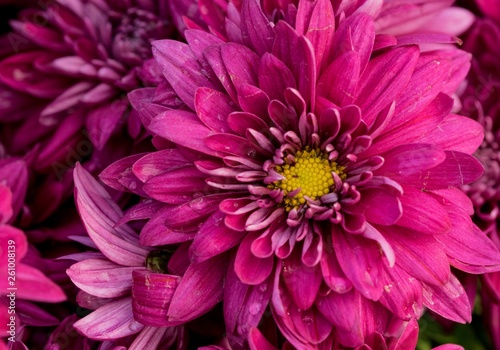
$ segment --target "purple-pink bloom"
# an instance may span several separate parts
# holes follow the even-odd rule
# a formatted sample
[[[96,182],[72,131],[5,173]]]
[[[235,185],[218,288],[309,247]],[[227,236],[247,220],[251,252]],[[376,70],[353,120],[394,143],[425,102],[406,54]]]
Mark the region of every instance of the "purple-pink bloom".
[[[476,1],[486,17],[478,18],[465,38],[464,48],[473,54],[472,67],[467,79],[467,83],[461,96],[462,108],[462,113],[480,122],[484,128],[485,137],[483,142],[475,154],[482,163],[485,169],[483,176],[477,181],[464,187],[474,206],[474,221],[489,235],[496,246],[500,248],[500,240],[498,220],[500,216],[500,109],[500,51],[498,45],[500,38],[500,6],[498,2],[486,0]],[[482,292],[483,318],[491,336],[494,347],[500,347],[500,327],[499,323],[500,301],[500,272],[486,273],[481,279]]]
[[[0,240],[4,246],[0,251],[0,277],[1,299],[0,306],[2,318],[0,329],[2,334],[2,338],[10,336],[11,326],[8,325],[13,322],[14,338],[22,344],[22,335],[24,327],[32,325],[37,326],[51,326],[59,323],[55,317],[31,302],[59,303],[67,299],[64,290],[42,272],[40,264],[41,260],[36,257],[37,253],[33,247],[29,247],[28,241],[23,231],[10,225],[20,210],[25,190],[26,190],[25,165],[21,160],[0,160]]]
[[[166,1],[118,1],[105,2],[97,1],[53,1],[23,10],[11,24],[14,32],[6,35],[14,52],[0,61],[0,97],[3,102],[0,107],[2,127],[1,139],[7,153],[13,155],[26,153],[36,146],[33,169],[41,173],[56,172],[59,177],[78,160],[87,160],[94,148],[100,152],[104,149],[113,147],[112,135],[119,135],[123,148],[127,147],[124,143],[143,138],[145,134],[135,113],[130,113],[126,93],[138,87],[155,85],[158,81],[157,67],[151,56],[150,42],[155,39],[168,38],[176,35],[170,20]],[[102,154],[92,161],[97,169],[103,166]]]
[[[78,210],[91,240],[88,244],[100,251],[81,253],[66,257],[79,260],[66,271],[72,281],[81,290],[77,297],[77,302],[83,307],[94,311],[89,315],[75,322],[73,326],[78,332],[91,339],[103,341],[108,345],[126,345],[128,349],[163,348],[167,349],[176,341],[182,343],[183,329],[167,321],[166,314],[170,300],[180,281],[181,277],[166,273],[171,270],[168,265],[169,252],[162,250],[156,250],[140,245],[137,234],[126,225],[116,226],[122,215],[121,211],[101,185],[79,164],[74,171],[75,181],[75,194]]]
[[[383,333],[392,314],[405,321],[420,317],[424,306],[449,319],[460,322],[471,321],[470,305],[465,291],[450,270],[450,265],[473,274],[499,270],[500,254],[491,241],[471,222],[472,207],[469,199],[457,188],[480,177],[484,169],[472,155],[483,139],[482,127],[470,119],[450,113],[454,101],[450,98],[467,73],[470,55],[458,50],[420,52],[417,45],[400,45],[388,35],[376,35],[373,17],[361,12],[335,21],[336,15],[329,0],[303,1],[272,22],[254,0],[244,0],[240,12],[228,9],[225,30],[228,40],[200,30],[186,30],[187,44],[169,40],[154,42],[153,52],[166,80],[157,87],[134,91],[128,95],[152,135],[157,152],[125,158],[106,169],[100,178],[115,189],[133,191],[146,199],[126,213],[125,220],[150,219],[140,233],[140,244],[156,246],[180,244],[179,250],[189,250],[193,275],[184,275],[172,299],[167,315],[171,322],[186,322],[202,313],[195,309],[215,305],[219,298],[200,299],[198,285],[205,272],[197,267],[209,259],[229,258],[229,268],[219,268],[219,278],[203,285],[219,291],[224,277],[223,299],[225,320],[231,345],[244,343],[250,328],[257,326],[268,304],[282,333],[296,349],[315,349],[336,342],[345,347],[359,347],[368,338]],[[192,307],[186,310],[185,298],[190,298]]]

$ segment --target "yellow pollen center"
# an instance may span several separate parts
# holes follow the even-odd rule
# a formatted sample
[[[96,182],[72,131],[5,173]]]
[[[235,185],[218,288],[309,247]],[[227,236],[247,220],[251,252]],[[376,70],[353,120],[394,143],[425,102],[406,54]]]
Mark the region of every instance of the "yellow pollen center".
[[[344,173],[345,167],[337,165],[337,162],[329,161],[326,154],[322,153],[319,149],[311,150],[307,149],[296,152],[294,156],[295,160],[295,164],[287,164],[275,167],[275,171],[286,178],[275,182],[268,187],[274,189],[279,188],[284,191],[284,196],[283,203],[287,211],[300,206],[306,203],[305,195],[311,199],[315,200],[331,192],[334,184],[334,180],[332,174],[333,171],[342,179],[347,178]],[[293,193],[300,189],[299,193]]]

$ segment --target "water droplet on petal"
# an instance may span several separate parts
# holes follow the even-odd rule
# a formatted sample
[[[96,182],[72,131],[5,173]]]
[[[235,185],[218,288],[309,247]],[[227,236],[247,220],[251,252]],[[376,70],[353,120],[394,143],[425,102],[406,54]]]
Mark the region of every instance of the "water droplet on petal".
[[[310,325],[314,322],[313,321],[312,317],[308,316],[304,317],[302,320],[305,324],[309,326]]]
[[[256,151],[253,149],[251,149],[247,151],[247,155],[252,158],[254,158],[256,155]]]
[[[266,293],[268,286],[267,288],[267,284],[261,284],[259,287],[260,292],[264,293],[265,291]]]
[[[252,303],[249,307],[249,313],[253,315],[256,315],[260,312],[262,308],[261,304],[257,303]]]

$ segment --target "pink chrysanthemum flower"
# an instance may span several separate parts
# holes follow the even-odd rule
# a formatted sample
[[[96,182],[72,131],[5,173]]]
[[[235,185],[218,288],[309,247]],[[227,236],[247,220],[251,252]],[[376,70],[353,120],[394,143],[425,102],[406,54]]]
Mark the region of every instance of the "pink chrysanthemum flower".
[[[169,18],[166,1],[97,1],[61,1],[51,1],[36,7],[23,10],[19,15],[19,19],[11,22],[14,32],[6,36],[15,52],[0,61],[0,119],[2,123],[1,141],[9,154],[21,154],[39,145],[33,167],[38,171],[54,170],[60,175],[77,160],[86,159],[94,148],[100,150],[109,142],[112,135],[121,132],[125,124],[129,137],[137,139],[144,135],[137,117],[129,113],[126,93],[138,87],[156,85],[158,75],[155,62],[151,58],[150,42],[155,39],[168,38],[175,34]],[[99,158],[95,163],[103,162]]]
[[[153,135],[158,152],[126,158],[109,167],[100,178],[116,189],[132,191],[148,199],[128,211],[124,220],[149,218],[141,233],[140,244],[158,246],[181,243],[179,250],[190,252],[192,276],[184,275],[171,301],[167,316],[171,322],[185,322],[202,313],[195,310],[223,299],[228,336],[235,345],[246,340],[249,328],[257,326],[268,303],[282,334],[297,349],[316,349],[337,342],[338,346],[355,347],[385,330],[391,313],[403,320],[420,317],[423,305],[458,323],[470,321],[470,305],[463,288],[450,271],[450,265],[472,273],[499,270],[500,254],[493,244],[471,221],[472,208],[469,199],[457,188],[478,178],[483,173],[480,163],[471,155],[482,141],[482,127],[473,120],[449,113],[454,102],[447,94],[453,93],[468,71],[469,54],[456,50],[421,53],[416,45],[398,45],[395,37],[375,35],[373,18],[362,12],[337,20],[329,0],[302,1],[275,22],[269,20],[255,0],[244,0],[240,12],[228,10],[225,31],[230,42],[200,30],[186,30],[187,44],[168,40],[155,42],[152,49],[166,79],[159,87],[134,91],[129,97]],[[217,259],[210,272],[214,277],[206,281],[201,265],[209,259]],[[206,288],[214,292],[208,299],[199,296]],[[227,258],[230,266],[222,268],[220,262]],[[204,290],[197,287],[203,279]]]
[[[74,323],[74,328],[90,339],[103,341],[106,346],[126,345],[128,349],[167,349],[177,341],[183,343],[183,329],[168,321],[166,315],[170,300],[180,281],[180,277],[166,273],[171,270],[168,264],[169,252],[142,246],[136,233],[126,225],[115,227],[122,215],[121,211],[101,185],[78,164],[74,172],[76,202],[83,222],[92,241],[88,243],[101,251],[78,254],[66,257],[81,260],[69,268],[67,272],[71,279],[81,291],[76,299],[83,308],[95,310],[89,315]]]

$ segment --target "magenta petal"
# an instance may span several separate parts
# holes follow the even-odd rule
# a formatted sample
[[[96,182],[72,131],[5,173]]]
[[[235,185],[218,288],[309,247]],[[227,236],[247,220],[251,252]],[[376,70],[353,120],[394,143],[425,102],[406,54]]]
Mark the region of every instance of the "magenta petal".
[[[479,6],[483,13],[499,22],[500,22],[500,5],[496,2],[492,0],[476,0],[476,4],[479,5]]]
[[[152,177],[144,184],[143,189],[148,196],[161,202],[173,204],[182,204],[192,199],[194,194],[202,194],[206,189],[206,184],[205,180],[207,176],[193,166],[185,166],[167,172],[163,174]]]
[[[483,140],[484,134],[483,126],[471,118],[450,114],[440,123],[438,128],[435,128],[429,132],[425,133],[419,142],[431,142],[446,150],[451,150],[471,154],[480,146]]]
[[[342,344],[351,347],[355,347],[360,345],[363,343],[365,334],[364,335],[363,317],[361,305],[362,301],[362,296],[354,290],[352,290],[342,294],[340,294],[333,292],[325,296],[318,299],[317,305],[319,310],[327,320],[331,322],[336,327],[337,331],[342,340]]]
[[[332,236],[333,244],[338,261],[344,273],[351,281],[356,289],[368,299],[377,300],[379,299],[383,289],[380,280],[383,262],[380,255],[378,244],[363,237],[341,231],[333,231]]]
[[[400,179],[396,176],[392,176],[393,179],[414,187],[426,190],[445,189],[451,187],[459,187],[477,180],[484,172],[483,167],[477,159],[467,154],[454,151],[445,151],[446,159],[440,164],[429,170],[416,173],[409,176],[404,176]]]
[[[224,214],[218,210],[203,223],[193,241],[190,250],[191,262],[198,263],[222,253],[235,246],[243,239],[245,233],[232,230],[224,225]]]
[[[243,283],[254,285],[262,283],[270,275],[274,265],[274,257],[260,258],[256,257],[251,251],[252,242],[258,237],[258,233],[248,233],[240,244],[238,249],[234,266],[237,275]]]
[[[423,293],[424,305],[433,311],[449,320],[461,323],[468,323],[472,321],[471,308],[468,296],[464,289],[456,277],[451,274],[448,282],[442,286],[434,286],[423,284]]]
[[[155,58],[160,66],[165,77],[174,90],[186,105],[194,110],[194,94],[197,88],[202,86],[212,88],[216,88],[209,78],[205,75],[201,66],[188,45],[177,41],[169,40],[162,40],[153,42],[153,54]]]
[[[424,108],[436,98],[438,94],[445,91],[451,80],[456,80],[463,81],[464,76],[455,72],[456,68],[468,70],[469,62],[469,54],[459,50],[440,50],[421,54],[412,77],[404,91],[398,99],[395,116],[391,122],[391,128],[412,121],[420,116]],[[451,89],[450,93],[455,91],[456,87]],[[459,57],[447,57],[453,55]],[[445,52],[451,52],[454,54],[449,54]],[[432,138],[428,140],[436,140]]]
[[[231,129],[237,133],[242,136],[246,135],[246,131],[249,129],[258,130],[264,130],[269,129],[267,125],[262,119],[255,115],[247,112],[234,112],[229,115],[228,119],[228,123]],[[267,108],[267,102],[265,106]],[[241,95],[238,96],[241,97]]]
[[[227,123],[227,119],[230,114],[236,110],[229,96],[213,89],[200,87],[195,91],[195,106],[197,114],[200,119],[207,127],[216,132],[229,132],[229,127]]]
[[[66,296],[60,286],[46,276],[39,270],[31,266],[21,263],[16,266],[16,284],[17,290],[16,294],[18,298],[36,301],[49,302],[53,303],[65,301],[66,300]],[[7,277],[4,282],[0,286],[5,290],[7,290]]]
[[[500,264],[500,253],[492,240],[473,223],[469,216],[459,210],[451,207],[449,213],[453,225],[447,234],[435,237],[442,243],[446,254],[454,259],[450,263],[454,266],[464,271],[471,273],[482,273],[498,271]]]
[[[213,308],[218,302],[222,300],[223,290],[223,280],[226,269],[227,259],[225,255],[220,255],[213,258],[197,264],[191,264],[183,276],[173,296],[168,313],[169,321],[176,322],[186,322],[198,317]]]
[[[339,264],[335,255],[331,252],[332,248],[328,247],[323,249],[323,256],[320,262],[324,281],[334,292],[339,293],[344,293],[352,288],[352,284],[350,280],[346,277]]]
[[[167,312],[173,295],[181,279],[180,277],[166,274],[157,273],[145,269],[141,270],[134,270],[132,274],[133,278],[132,293],[132,302],[134,318],[141,323],[149,326],[162,327],[171,325],[167,319]]]
[[[77,164],[74,173],[76,202],[81,218],[90,237],[99,249],[107,258],[116,263],[125,266],[140,266],[144,263],[148,250],[140,246],[138,238],[134,231],[126,226],[115,227],[115,224],[120,220],[123,215],[120,209],[104,189],[81,165]]]
[[[140,244],[147,246],[156,246],[179,243],[192,240],[195,235],[195,232],[186,232],[173,230],[167,227],[166,222],[166,215],[172,211],[172,206],[165,206],[152,215],[148,222],[143,227],[140,234]]]
[[[446,344],[442,345],[432,348],[432,350],[463,350],[465,349],[461,346],[456,344]]]
[[[55,98],[65,91],[71,83],[69,77],[62,77],[58,75],[53,75],[49,76],[36,70],[36,65],[42,62],[49,62],[55,58],[53,53],[37,50],[31,50],[16,54],[5,59],[0,62],[0,81],[13,89],[41,98]]]
[[[252,286],[242,283],[239,279],[235,272],[233,262],[229,266],[225,281],[224,294],[224,316],[226,323],[227,331],[234,337],[236,341],[242,344],[248,336],[249,329],[253,327],[257,327],[261,321],[272,294],[272,278],[269,278],[260,285]]]
[[[406,326],[404,332],[399,338],[397,342],[394,347],[394,350],[398,350],[411,349],[416,348],[419,336],[419,326],[416,320],[418,317],[411,319]]]
[[[12,193],[10,189],[10,188],[3,184],[0,184],[0,225],[7,223],[12,216],[13,215],[12,204]]]
[[[196,151],[211,155],[217,156],[217,153],[213,151],[204,145],[204,139],[211,134],[211,130],[202,124],[196,115],[190,112],[179,110],[171,110],[163,113],[151,121],[149,128],[152,132],[159,135],[167,140]]]
[[[390,130],[377,137],[373,144],[364,154],[367,155],[378,155],[397,146],[416,142],[427,134],[433,132],[433,130],[439,128],[439,124],[448,116],[453,106],[453,99],[447,95],[443,94],[438,94],[438,96],[423,110],[415,118],[400,126],[392,129],[390,124],[385,128]],[[432,139],[432,143],[427,140],[427,143],[433,144],[438,140]]]
[[[221,47],[221,55],[228,74],[236,90],[239,90],[241,85],[246,84],[257,86],[258,78],[257,70],[259,63],[259,56],[253,51],[247,47],[236,43],[227,43]]]
[[[80,332],[91,339],[100,340],[113,340],[135,334],[142,330],[144,326],[133,319],[131,298],[125,298],[107,304],[94,311],[89,315],[74,323],[74,327]]]
[[[365,14],[356,14],[346,18],[346,20],[342,22],[335,34],[332,53],[332,61],[343,54],[348,51],[354,51],[358,53],[360,58],[360,71],[364,70],[372,52],[373,44],[374,44],[375,32],[373,18]]]
[[[375,224],[386,225],[391,225],[398,221],[404,211],[397,196],[388,190],[381,188],[368,188],[360,190],[361,197],[360,201],[352,205],[346,206],[344,210],[357,214],[362,214],[368,222]]]
[[[204,52],[204,57],[208,62],[218,79],[220,83],[224,88],[227,92],[230,97],[235,101],[237,101],[237,95],[235,87],[228,71],[223,63],[223,60],[221,52],[221,46],[215,45],[207,48]]]
[[[390,175],[391,178],[397,181],[403,178],[402,183],[405,184],[408,178],[415,178],[425,171],[435,167],[444,161],[446,158],[445,152],[439,148],[431,144],[406,144],[394,148],[384,154],[385,164],[375,172],[378,174],[382,174],[386,176]]]
[[[154,94],[157,90],[153,88],[141,88],[132,91],[127,95],[129,102],[133,106],[134,110],[138,112],[140,119],[146,128],[148,127],[152,119],[163,112],[171,109],[158,103],[153,102]],[[172,103],[164,103],[168,106],[170,105],[175,106],[175,101],[172,96]]]
[[[244,43],[251,47],[261,56],[265,51],[270,52],[274,41],[275,34],[271,22],[266,17],[262,11],[257,0],[248,0],[242,2],[241,17],[241,23],[242,39]]]
[[[308,106],[312,106],[311,110],[314,110],[316,83],[317,74],[316,73],[316,63],[314,55],[314,50],[311,44],[305,37],[298,35],[294,29],[284,21],[279,21],[276,26],[276,34],[277,38],[274,43],[272,53],[290,69],[294,77],[298,87],[298,91]]]
[[[132,169],[135,175],[143,182],[145,182],[151,178],[176,168],[191,164],[192,163],[185,159],[177,149],[168,149],[150,153],[142,157],[134,163]]]
[[[5,181],[5,184],[9,187],[12,194],[12,216],[15,217],[19,212],[24,204],[26,194],[28,186],[28,169],[25,160],[18,160],[10,159],[0,161],[0,181]]]
[[[328,337],[332,330],[332,325],[315,307],[305,310],[301,310],[291,306],[290,311],[290,316],[295,328],[296,332],[304,337],[306,342],[310,344],[318,344],[324,341]]]
[[[422,234],[402,228],[384,227],[379,228],[393,248],[396,255],[396,264],[405,270],[410,275],[430,284],[440,286],[444,284],[449,280],[450,272],[450,268],[446,254],[444,253],[442,245],[432,236]]]
[[[412,318],[418,319],[421,315],[422,309],[422,287],[419,281],[413,278],[397,265],[392,268],[385,268],[385,273],[383,276],[385,286],[384,287],[384,291],[380,299],[380,303],[397,316],[404,320],[408,320]]]
[[[268,119],[267,111],[267,107],[270,101],[269,97],[260,89],[254,86],[247,84],[240,84],[238,91],[238,99],[239,105],[243,111],[254,114],[260,118],[264,120]]]
[[[334,60],[322,74],[318,82],[318,94],[327,98],[340,107],[342,107],[352,104],[357,89],[360,72],[360,58],[358,53],[354,51],[348,51]]]
[[[313,305],[319,290],[322,280],[322,275],[320,266],[309,267],[304,265],[297,250],[286,259],[282,261],[283,270],[282,270],[281,275],[294,302],[300,309],[308,309]]]
[[[259,87],[268,95],[271,100],[276,99],[284,101],[284,92],[287,87],[296,88],[295,80],[291,72],[286,65],[272,54],[266,53],[261,58],[259,66]]]
[[[207,137],[204,141],[206,145],[218,155],[221,154],[229,154],[249,158],[258,158],[262,154],[271,157],[273,154],[250,142],[246,138],[230,134],[224,134],[214,134]]]
[[[132,271],[138,267],[124,267],[104,259],[87,259],[71,266],[66,272],[76,286],[82,290],[94,296],[105,298],[112,298],[122,296],[128,293],[132,284]]]
[[[410,79],[419,56],[419,51],[417,47],[405,47],[391,50],[384,54],[378,56],[369,62],[365,70],[360,78],[359,90],[354,103],[360,107],[363,112],[363,118],[366,124],[370,127],[379,112],[393,101],[407,84]]]
[[[251,328],[250,332],[249,333],[249,341],[248,339],[250,350],[279,350],[271,344],[260,332],[257,328]]]
[[[331,51],[335,28],[335,14],[330,1],[326,0],[321,0],[316,2],[312,12],[310,20],[304,34],[310,41],[314,49],[317,65],[317,71],[320,71],[325,55],[327,58]]]
[[[120,191],[135,192],[139,189],[141,195],[145,195],[140,188],[141,182],[132,171],[132,168],[135,162],[141,158],[145,154],[137,154],[130,156],[121,159],[108,166],[99,176],[100,180],[110,187]]]
[[[424,233],[433,235],[447,233],[451,226],[451,222],[447,212],[441,203],[428,194],[418,189],[410,187],[404,187],[404,193],[400,198],[403,208],[403,214],[397,225],[409,228]]]
[[[124,118],[124,114],[129,105],[127,98],[123,98],[118,100],[116,100],[111,104],[98,107],[94,109],[87,115],[86,124],[90,139],[93,145],[99,150],[103,149],[104,146],[118,126],[119,122]]]

